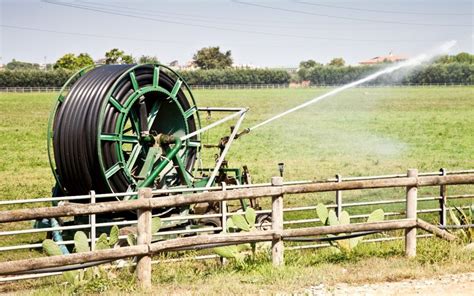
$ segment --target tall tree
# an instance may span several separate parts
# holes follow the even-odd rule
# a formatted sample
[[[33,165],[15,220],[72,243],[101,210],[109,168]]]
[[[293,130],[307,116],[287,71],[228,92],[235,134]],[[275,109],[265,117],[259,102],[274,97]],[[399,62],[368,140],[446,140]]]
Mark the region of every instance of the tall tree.
[[[130,55],[125,55],[124,51],[117,49],[119,48],[114,48],[105,53],[106,60],[106,64],[132,64],[133,62],[133,57]]]
[[[76,56],[76,55],[72,53],[68,53],[59,58],[54,65],[55,70],[56,69],[60,69],[77,70],[85,67],[94,64],[94,62],[90,55],[86,53],[80,53],[80,54]]]
[[[76,61],[78,68],[82,68],[94,64],[94,61],[90,55],[86,53],[81,53],[77,56]]]
[[[229,50],[225,52],[221,52],[219,46],[215,47],[209,47],[203,48],[197,51],[197,53],[193,56],[193,60],[195,64],[199,67],[203,69],[223,69],[232,66],[233,62],[231,55],[231,51]]]
[[[329,63],[328,65],[333,66],[341,67],[345,65],[345,60],[342,58],[333,58]]]
[[[299,67],[300,68],[306,69],[318,66],[319,66],[323,65],[319,63],[314,60],[310,59],[309,60],[305,60],[300,62]]]
[[[62,56],[62,57],[57,60],[54,66],[55,69],[63,69],[74,70],[78,68],[77,62],[77,58],[73,53],[69,53]]]

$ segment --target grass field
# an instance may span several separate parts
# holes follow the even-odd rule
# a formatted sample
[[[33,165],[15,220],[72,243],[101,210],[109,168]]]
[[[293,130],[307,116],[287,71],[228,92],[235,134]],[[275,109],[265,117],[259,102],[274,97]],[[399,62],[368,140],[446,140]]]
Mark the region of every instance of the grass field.
[[[474,87],[436,87],[432,88],[364,88],[351,90],[292,114],[259,129],[235,142],[228,156],[231,166],[249,165],[255,182],[266,182],[272,176],[277,174],[277,162],[286,162],[285,180],[318,179],[330,177],[337,173],[348,176],[400,173],[411,167],[417,168],[421,171],[435,171],[442,167],[450,169],[472,168],[474,164]],[[48,117],[54,95],[47,93],[19,94],[0,93],[0,148],[2,152],[0,159],[0,196],[9,198],[48,196],[53,182],[48,163],[46,149],[46,130]],[[326,91],[328,89],[275,89],[271,90],[195,90],[198,106],[245,106],[251,108],[243,127],[250,126]],[[204,142],[214,143],[228,132],[227,127],[214,130],[203,138]]]
[[[267,182],[271,176],[278,174],[277,162],[286,163],[285,180],[318,179],[328,178],[337,173],[347,176],[353,176],[401,173],[413,167],[423,171],[436,171],[442,166],[449,170],[474,168],[474,87],[434,87],[430,88],[363,88],[351,90],[283,118],[236,141],[228,156],[231,167],[249,166],[255,182]],[[384,264],[392,267],[397,277],[415,277],[414,270],[430,273],[465,271],[472,267],[472,256],[459,255],[454,246],[452,253],[443,253],[446,257],[430,262],[429,257],[433,257],[431,248],[440,244],[430,240],[432,244],[421,250],[422,258],[414,262],[401,258],[401,244],[396,243],[362,249],[354,258],[340,258],[322,253],[314,254],[306,251],[307,261],[291,254],[285,271],[272,271],[267,261],[259,268],[241,270],[233,265],[218,269],[214,263],[184,263],[172,271],[165,265],[156,269],[154,281],[167,291],[174,291],[183,285],[191,285],[187,292],[205,293],[199,285],[209,285],[211,293],[219,288],[231,293],[232,286],[219,287],[218,283],[228,278],[241,284],[241,292],[258,293],[259,288],[270,291],[294,291],[299,284],[307,285],[311,282],[340,280],[373,281],[376,275],[344,276],[343,269],[356,273],[368,273],[371,264]],[[46,152],[46,133],[47,121],[54,94],[18,94],[0,93],[0,199],[17,199],[49,196],[53,183]],[[251,108],[243,127],[248,127],[324,92],[329,89],[276,89],[272,90],[200,90],[194,92],[199,106],[243,106]],[[373,199],[397,193],[399,199],[402,191],[376,191],[369,194],[357,192],[343,195],[349,200]],[[228,132],[228,125],[203,136],[204,142],[213,143]],[[326,200],[334,196],[322,194],[317,196],[307,196],[291,201],[292,205],[301,205],[316,197]],[[51,280],[47,280],[38,284],[46,289]],[[391,274],[386,272],[378,276],[390,279]],[[204,156],[209,161],[212,157],[212,152]],[[297,272],[302,272],[308,277],[304,279]],[[209,122],[203,117],[202,124]],[[213,115],[212,121],[219,117]]]

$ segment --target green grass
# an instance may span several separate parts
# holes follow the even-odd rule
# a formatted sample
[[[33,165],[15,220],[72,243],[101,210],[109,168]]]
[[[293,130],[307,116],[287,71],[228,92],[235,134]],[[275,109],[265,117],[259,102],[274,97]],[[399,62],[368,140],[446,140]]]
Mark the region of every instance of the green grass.
[[[406,172],[406,168],[417,168],[421,171],[437,171],[441,166],[451,170],[474,168],[474,87],[407,88],[363,88],[351,90],[289,115],[257,130],[235,142],[230,151],[228,157],[230,167],[249,166],[254,182],[268,182],[270,177],[278,174],[277,163],[285,162],[285,180],[326,179],[338,173],[344,176],[363,176]],[[48,162],[46,147],[46,127],[49,113],[55,94],[16,94],[0,93],[0,199],[19,199],[49,196],[53,181]],[[337,271],[353,263],[350,258],[342,258],[341,262],[298,259],[302,256],[293,256],[286,271],[270,271],[269,264],[265,263],[254,272],[237,270],[232,266],[223,269],[215,267],[214,263],[185,263],[166,275],[170,268],[160,267],[155,271],[155,283],[172,291],[178,286],[190,284],[193,288],[210,282],[215,289],[219,288],[216,283],[228,277],[246,287],[255,286],[250,282],[261,269],[260,281],[255,284],[273,291],[269,286],[273,285],[286,291],[285,286],[293,287],[291,281],[303,280],[296,273],[302,271],[311,275],[308,279],[315,281],[318,273],[327,269]],[[194,92],[198,106],[209,106],[250,107],[249,113],[242,127],[249,127],[285,110],[327,91],[329,89],[280,89],[276,90],[200,90]],[[404,198],[404,189],[343,192],[344,201]],[[321,201],[333,203],[334,193],[302,195],[286,199],[286,206],[314,204]],[[203,135],[203,141],[212,144],[230,131],[228,124]],[[370,259],[371,249],[362,248],[361,262],[354,265],[363,271],[367,263],[377,259]],[[2,255],[2,260],[38,255],[32,252],[25,251]],[[472,186],[453,186],[449,188],[449,194],[474,192]],[[41,241],[43,235],[28,235],[14,239],[24,243]],[[301,213],[287,214],[284,219],[307,218],[315,217],[315,213]],[[435,264],[456,270],[456,257],[451,261],[435,260]],[[351,214],[366,213],[378,207],[349,208]],[[420,195],[437,194],[438,188],[421,188]],[[209,151],[203,157],[210,166],[215,151]],[[382,257],[394,255],[391,249],[381,248]],[[2,224],[0,230],[15,229],[18,225]],[[385,211],[403,210],[401,206],[386,206]],[[398,258],[392,264],[412,264],[404,259]],[[303,257],[319,256],[320,252],[306,252]],[[436,203],[421,203],[420,208],[432,207]],[[33,281],[33,285],[47,285],[48,281]],[[218,114],[212,114],[211,121],[220,118]],[[202,124],[209,123],[204,114]],[[5,239],[0,245],[13,243]],[[400,253],[402,248],[398,245],[396,252]],[[14,207],[2,207],[3,211]],[[391,244],[376,244],[387,246]]]
[[[290,251],[285,252],[285,267],[273,269],[269,256],[264,253],[258,255],[255,261],[248,261],[243,265],[230,262],[223,267],[216,259],[199,262],[193,261],[154,264],[152,277],[153,289],[151,295],[263,295],[303,293],[305,288],[323,283],[329,287],[342,282],[353,284],[358,284],[421,278],[444,274],[472,272],[473,254],[462,250],[461,246],[436,239],[427,239],[418,242],[418,256],[414,259],[406,259],[403,252],[403,241],[367,244],[357,248],[350,254],[334,253],[327,249],[302,251],[298,252]],[[56,277],[19,282],[0,286],[0,293],[9,293],[31,295],[95,294],[120,295],[127,293],[145,294],[135,288],[135,277],[131,271],[124,269],[108,273],[110,278],[97,277],[82,286],[65,285],[63,277]]]
[[[441,87],[436,88],[363,88],[348,91],[282,118],[249,134],[234,143],[228,157],[231,166],[240,167],[245,164],[249,166],[255,182],[267,182],[271,176],[277,175],[277,162],[286,162],[285,180],[318,179],[332,177],[336,172],[346,176],[355,176],[406,172],[407,168],[414,167],[422,171],[435,171],[442,167],[453,169],[473,168],[474,142],[474,104],[472,87]],[[0,127],[1,135],[0,180],[1,196],[8,199],[50,195],[53,179],[49,170],[46,148],[46,130],[48,117],[54,94],[18,94],[0,93]],[[248,127],[326,91],[328,89],[274,89],[268,90],[200,90],[194,92],[199,106],[245,106],[251,108],[243,127]],[[205,142],[214,143],[228,132],[228,126],[213,130],[202,137]],[[206,125],[207,120],[204,115],[202,122]],[[205,159],[211,159],[213,150]]]

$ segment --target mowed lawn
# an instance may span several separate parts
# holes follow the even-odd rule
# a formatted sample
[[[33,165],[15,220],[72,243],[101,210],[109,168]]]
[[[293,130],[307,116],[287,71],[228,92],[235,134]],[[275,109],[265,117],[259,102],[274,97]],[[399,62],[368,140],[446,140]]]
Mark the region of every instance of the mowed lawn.
[[[417,168],[421,171],[435,171],[442,167],[452,170],[474,168],[474,87],[385,88],[361,88],[350,90],[282,118],[258,129],[234,143],[228,156],[229,166],[236,167],[249,166],[255,182],[267,182],[271,176],[278,174],[277,163],[285,162],[285,180],[317,179],[328,178],[337,173],[348,176],[402,173],[408,168]],[[53,181],[48,162],[46,147],[46,132],[48,118],[55,94],[51,93],[0,93],[0,195],[1,199],[13,199],[43,196],[49,196]],[[242,127],[251,126],[329,90],[328,88],[310,89],[228,90],[194,90],[198,106],[242,106],[251,108]],[[202,139],[204,143],[214,143],[222,136],[228,134],[229,124],[205,134]],[[202,125],[221,117],[213,113],[210,120],[202,113]],[[204,157],[209,163],[216,151],[209,151]]]

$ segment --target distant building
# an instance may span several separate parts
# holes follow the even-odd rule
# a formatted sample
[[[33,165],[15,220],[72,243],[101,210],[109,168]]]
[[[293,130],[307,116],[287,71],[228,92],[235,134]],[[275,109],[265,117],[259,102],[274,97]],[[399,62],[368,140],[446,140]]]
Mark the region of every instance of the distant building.
[[[193,70],[197,69],[197,67],[194,62],[193,60],[189,61],[185,64],[183,65],[179,64],[178,60],[173,60],[168,64],[172,69],[179,70]]]
[[[407,60],[407,57],[398,55],[393,55],[391,51],[388,56],[379,56],[372,58],[371,59],[359,62],[359,64],[364,65],[372,65],[376,64],[385,63],[390,62],[388,63],[394,62],[398,62]]]
[[[255,69],[260,68],[252,64],[233,64],[232,67],[236,69]]]

